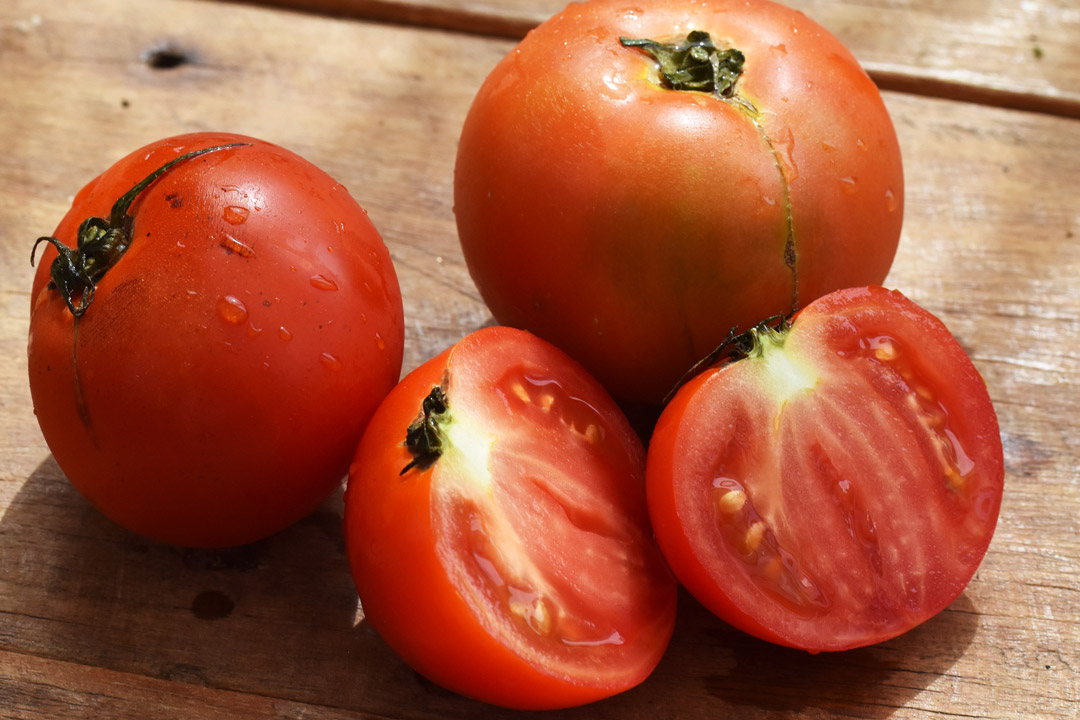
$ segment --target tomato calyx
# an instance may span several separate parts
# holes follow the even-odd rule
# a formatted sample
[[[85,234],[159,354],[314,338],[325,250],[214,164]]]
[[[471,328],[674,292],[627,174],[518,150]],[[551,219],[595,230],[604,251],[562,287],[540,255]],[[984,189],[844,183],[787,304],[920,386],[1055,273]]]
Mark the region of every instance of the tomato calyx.
[[[405,445],[414,458],[398,474],[403,475],[415,467],[427,470],[442,454],[446,440],[441,427],[449,418],[449,407],[444,387],[437,384],[423,400],[421,410],[416,420],[407,428]]]
[[[51,243],[59,254],[50,267],[49,290],[59,290],[73,316],[79,318],[85,313],[92,301],[97,284],[107,271],[115,265],[127,250],[131,243],[134,218],[127,213],[136,198],[157,179],[177,164],[207,153],[248,144],[244,143],[234,143],[193,151],[175,158],[150,174],[117,200],[112,207],[109,219],[98,217],[87,218],[80,225],[77,232],[77,245],[75,249],[69,248],[54,237],[48,236],[39,237],[32,247],[30,265],[34,265],[37,248],[42,242]]]
[[[749,357],[757,357],[763,353],[763,342],[767,339],[774,344],[782,344],[783,339],[791,328],[794,318],[790,315],[779,314],[763,320],[749,330],[739,333],[737,327],[731,328],[723,341],[712,351],[693,365],[680,379],[664,398],[663,404],[667,405],[682,386],[707,368],[740,360]]]
[[[718,97],[728,98],[733,97],[735,85],[743,70],[745,55],[736,48],[721,49],[716,46],[708,32],[696,30],[690,32],[685,39],[677,42],[667,43],[649,39],[620,37],[620,43],[625,47],[639,48],[653,56],[660,63],[660,73],[666,87],[673,90],[709,92]]]

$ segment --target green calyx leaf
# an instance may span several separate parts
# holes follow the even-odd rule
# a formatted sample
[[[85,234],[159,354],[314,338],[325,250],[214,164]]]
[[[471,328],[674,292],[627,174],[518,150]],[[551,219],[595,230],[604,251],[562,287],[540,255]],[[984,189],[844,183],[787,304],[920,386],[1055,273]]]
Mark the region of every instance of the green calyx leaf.
[[[441,426],[449,420],[449,407],[443,386],[434,386],[428,396],[423,400],[421,410],[417,418],[408,428],[406,434],[406,446],[413,458],[399,473],[403,475],[415,467],[426,470],[441,456],[444,449],[445,439]]]
[[[666,86],[675,90],[708,92],[718,97],[733,97],[736,82],[743,71],[745,57],[742,52],[734,48],[720,49],[713,42],[708,32],[692,30],[682,42],[664,43],[649,39],[620,38],[621,44],[626,47],[639,48],[653,56],[659,63],[661,76]]]

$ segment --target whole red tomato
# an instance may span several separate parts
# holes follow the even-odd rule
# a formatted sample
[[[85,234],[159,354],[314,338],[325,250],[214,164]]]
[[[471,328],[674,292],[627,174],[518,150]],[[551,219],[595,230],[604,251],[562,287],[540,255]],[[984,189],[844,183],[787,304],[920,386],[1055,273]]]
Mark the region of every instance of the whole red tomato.
[[[996,417],[985,383],[960,346],[938,319],[898,293],[874,287],[833,292],[804,308],[789,327],[759,327],[741,340],[740,359],[720,363],[687,383],[663,411],[650,443],[647,474],[650,517],[662,550],[679,579],[704,604],[729,623],[766,640],[812,651],[841,650],[886,640],[915,626],[947,607],[964,589],[986,552],[998,518],[1004,479],[1003,450]]]
[[[877,88],[838,40],[801,13],[764,0],[660,1],[637,5],[623,0],[595,0],[574,4],[533,31],[492,71],[476,97],[462,131],[455,174],[455,209],[461,242],[471,274],[497,321],[533,331],[569,352],[621,399],[658,402],[692,364],[716,347],[734,325],[744,330],[769,316],[794,310],[835,289],[883,282],[895,253],[903,215],[903,176],[896,135]]]
[[[181,546],[225,546],[249,542],[279,530],[313,510],[340,483],[368,418],[399,377],[403,350],[402,300],[389,253],[365,212],[339,183],[294,153],[257,139],[217,133],[200,133],[161,140],[129,154],[81,190],[51,239],[45,237],[33,286],[29,346],[29,379],[35,412],[51,452],[71,483],[111,519],[144,536]]]
[[[656,666],[672,635],[677,587],[652,538],[644,495],[644,450],[624,416],[601,386],[564,353],[529,333],[502,327],[479,330],[408,375],[383,402],[364,435],[351,470],[345,500],[345,534],[350,562],[366,619],[416,671],[452,690],[488,702],[516,708],[555,708],[580,704],[615,694],[641,683]]]

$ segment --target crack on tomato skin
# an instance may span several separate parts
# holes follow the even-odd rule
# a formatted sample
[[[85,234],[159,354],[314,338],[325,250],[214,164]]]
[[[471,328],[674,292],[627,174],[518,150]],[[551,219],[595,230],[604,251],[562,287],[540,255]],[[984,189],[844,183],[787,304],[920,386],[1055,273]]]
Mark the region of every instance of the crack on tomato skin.
[[[73,377],[76,409],[80,420],[85,428],[94,447],[99,448],[99,444],[94,432],[89,409],[82,381],[78,358],[78,336],[80,316],[74,316],[73,321],[72,357],[73,369]]]
[[[737,109],[753,125],[762,141],[766,144],[778,173],[783,197],[786,236],[782,256],[783,262],[792,275],[792,294],[787,312],[794,313],[799,307],[799,288],[798,253],[793,216],[793,206],[789,178],[791,171],[787,169],[792,163],[786,162],[778,147],[778,143],[769,135],[761,121],[761,112],[750,99],[742,95],[720,98]]]

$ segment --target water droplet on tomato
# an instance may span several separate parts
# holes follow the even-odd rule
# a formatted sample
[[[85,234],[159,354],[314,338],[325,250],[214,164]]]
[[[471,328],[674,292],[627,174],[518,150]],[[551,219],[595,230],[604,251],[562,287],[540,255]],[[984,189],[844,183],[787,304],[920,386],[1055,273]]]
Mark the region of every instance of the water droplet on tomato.
[[[239,206],[226,206],[223,212],[223,216],[226,221],[233,225],[239,225],[245,223],[250,212],[247,208]]]
[[[290,341],[294,335],[290,331],[283,326],[278,328],[278,337],[283,341]]]
[[[860,138],[856,142],[857,148],[865,152],[868,148],[865,142]]]
[[[314,287],[321,290],[334,291],[338,290],[337,283],[321,274],[317,274],[310,277],[310,284]]]
[[[338,358],[331,354],[324,351],[320,356],[320,361],[323,366],[330,370],[335,372],[341,370],[343,366],[342,362]]]
[[[844,193],[849,196],[856,194],[858,189],[856,179],[850,176],[840,178],[841,187]]]
[[[375,342],[377,347],[380,351],[385,350],[386,346],[386,342],[379,333],[375,333]]]
[[[242,301],[234,296],[230,295],[226,295],[218,300],[217,307],[217,314],[227,323],[236,325],[244,322],[248,317],[248,310]]]
[[[249,337],[256,337],[262,333],[262,329],[254,325],[254,323],[249,321],[247,329],[247,333]]]
[[[243,242],[232,236],[227,233],[223,233],[223,236],[219,242],[220,246],[228,251],[239,255],[246,258],[253,258],[255,254],[254,248],[250,245]]]
[[[899,204],[899,200],[898,198],[891,188],[887,188],[885,194],[887,211],[891,213],[896,211]]]

